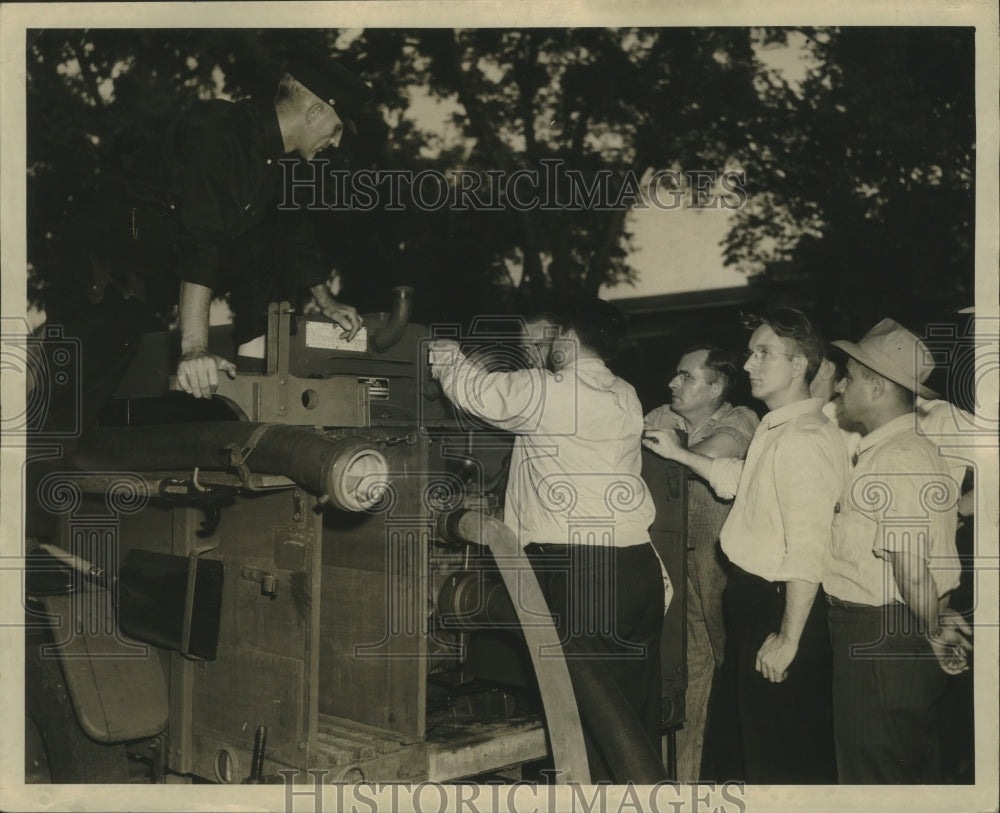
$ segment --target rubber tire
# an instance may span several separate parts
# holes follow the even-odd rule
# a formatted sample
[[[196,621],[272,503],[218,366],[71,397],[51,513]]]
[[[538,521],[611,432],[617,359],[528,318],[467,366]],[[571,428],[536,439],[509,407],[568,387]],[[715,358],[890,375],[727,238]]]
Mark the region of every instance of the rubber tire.
[[[121,744],[109,745],[96,742],[85,735],[78,723],[67,691],[61,666],[57,657],[40,657],[40,641],[29,636],[25,662],[26,742],[38,743],[39,736],[47,761],[52,783],[127,783],[129,779],[128,758],[125,746]],[[26,775],[30,776],[32,766],[26,764]],[[33,758],[26,746],[26,761]],[[32,722],[36,730],[31,732]]]

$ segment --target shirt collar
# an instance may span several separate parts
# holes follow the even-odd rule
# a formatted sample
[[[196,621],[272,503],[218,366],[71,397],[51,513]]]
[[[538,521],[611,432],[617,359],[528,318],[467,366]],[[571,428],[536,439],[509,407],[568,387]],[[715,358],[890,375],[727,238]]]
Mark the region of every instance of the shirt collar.
[[[807,398],[784,406],[767,413],[762,421],[760,426],[765,426],[769,429],[779,426],[801,415],[821,412],[824,400],[820,398]]]
[[[895,418],[860,438],[857,452],[859,456],[866,451],[896,435],[913,428],[915,417],[914,413],[906,413]]]
[[[606,369],[606,365],[599,357],[593,356],[586,356],[575,359],[575,365],[579,368],[593,370]]]
[[[718,420],[725,414],[733,409],[732,405],[728,402],[723,402],[705,423],[710,423]]]
[[[732,410],[732,406],[727,402],[723,402],[708,418],[699,425],[693,428],[690,433],[689,442],[691,437],[695,436],[718,421],[726,414]]]
[[[285,157],[284,142],[273,103],[251,100],[247,100],[246,105],[255,125],[253,140],[265,157],[275,160]]]
[[[586,356],[574,360],[570,367],[576,374],[594,378],[597,381],[606,383],[614,380],[615,376],[608,368],[603,360],[595,356]]]

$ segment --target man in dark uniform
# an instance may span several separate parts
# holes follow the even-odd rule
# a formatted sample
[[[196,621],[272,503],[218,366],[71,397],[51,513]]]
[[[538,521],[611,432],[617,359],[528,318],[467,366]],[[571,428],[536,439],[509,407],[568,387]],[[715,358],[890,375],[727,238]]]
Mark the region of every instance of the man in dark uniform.
[[[344,329],[348,341],[362,327],[356,309],[333,299],[327,286],[328,275],[308,213],[279,201],[283,173],[293,168],[282,160],[291,152],[308,161],[325,149],[338,146],[345,126],[355,131],[354,118],[372,95],[367,85],[332,59],[326,50],[303,40],[294,44],[272,99],[199,102],[175,117],[155,151],[135,159],[118,176],[107,172],[97,196],[64,234],[46,293],[47,332],[41,348],[51,368],[69,339],[79,341],[78,378],[60,375],[34,385],[49,388],[34,395],[46,401],[44,424],[29,432],[28,532],[46,534],[51,519],[32,501],[41,480],[58,461],[49,447],[58,440],[64,456],[70,454],[79,435],[96,425],[100,411],[114,393],[131,360],[140,335],[149,328],[155,313],[167,314],[178,304],[181,352],[176,372],[179,388],[198,398],[209,398],[217,387],[219,371],[235,377],[234,361],[208,352],[209,314],[212,297],[230,293],[234,349],[265,333],[268,302],[294,298],[298,288],[309,288],[322,313]]]
[[[315,44],[297,41],[272,100],[202,101],[176,116],[157,151],[128,173],[106,182],[96,201],[69,229],[46,297],[48,324],[61,326],[64,337],[79,338],[82,348],[80,393],[52,391],[45,428],[77,425],[85,431],[96,422],[99,411],[113,393],[128,364],[136,338],[148,326],[151,314],[179,305],[181,353],[177,371],[178,386],[195,397],[208,398],[217,387],[219,370],[235,376],[233,361],[208,353],[209,308],[213,297],[229,292],[234,317],[233,338],[236,347],[264,333],[268,302],[293,297],[297,287],[309,287],[322,312],[352,337],[362,325],[356,310],[333,299],[326,284],[328,276],[308,214],[291,207],[278,208],[285,155],[293,153],[308,161],[328,147],[338,147],[345,125],[354,129],[353,118],[372,94],[368,87]]]

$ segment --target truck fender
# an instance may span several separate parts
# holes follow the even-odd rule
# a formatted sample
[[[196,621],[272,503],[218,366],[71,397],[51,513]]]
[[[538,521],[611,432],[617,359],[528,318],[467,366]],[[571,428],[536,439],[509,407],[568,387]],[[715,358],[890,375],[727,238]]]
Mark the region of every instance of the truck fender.
[[[89,738],[101,743],[110,744],[154,736],[165,729],[168,717],[168,691],[162,667],[154,649],[124,636],[118,628],[109,591],[103,588],[88,588],[85,592],[48,596],[41,599],[48,613],[58,620],[53,629],[55,644],[42,647],[41,657],[52,657],[60,660],[68,694],[80,727]]]

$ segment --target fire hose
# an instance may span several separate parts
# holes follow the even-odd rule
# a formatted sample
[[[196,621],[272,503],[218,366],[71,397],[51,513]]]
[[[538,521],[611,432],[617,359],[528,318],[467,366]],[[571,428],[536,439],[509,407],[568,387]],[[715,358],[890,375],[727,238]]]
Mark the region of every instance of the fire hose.
[[[482,610],[468,621],[474,626],[508,626],[514,618],[518,620],[534,666],[548,726],[556,767],[571,774],[574,781],[589,782],[589,769],[584,780],[580,766],[587,766],[586,753],[580,754],[577,748],[583,748],[581,720],[597,741],[616,779],[642,784],[654,784],[668,779],[659,754],[643,730],[636,714],[604,665],[593,659],[542,657],[545,648],[559,643],[553,626],[538,626],[540,619],[548,614],[547,605],[532,571],[523,567],[524,558],[514,533],[498,520],[473,511],[463,509],[443,516],[438,525],[439,534],[446,539],[483,545],[491,550],[506,588],[503,592],[496,583],[488,584],[469,604]],[[518,602],[511,602],[510,595],[518,595]]]
[[[344,510],[361,511],[378,501],[386,484],[388,465],[382,453],[369,442],[353,438],[331,439],[309,429],[277,424],[218,421],[172,425],[168,428],[157,426],[94,429],[82,439],[73,456],[74,465],[86,469],[191,470],[195,468],[236,471],[245,481],[250,471],[283,475]]]

